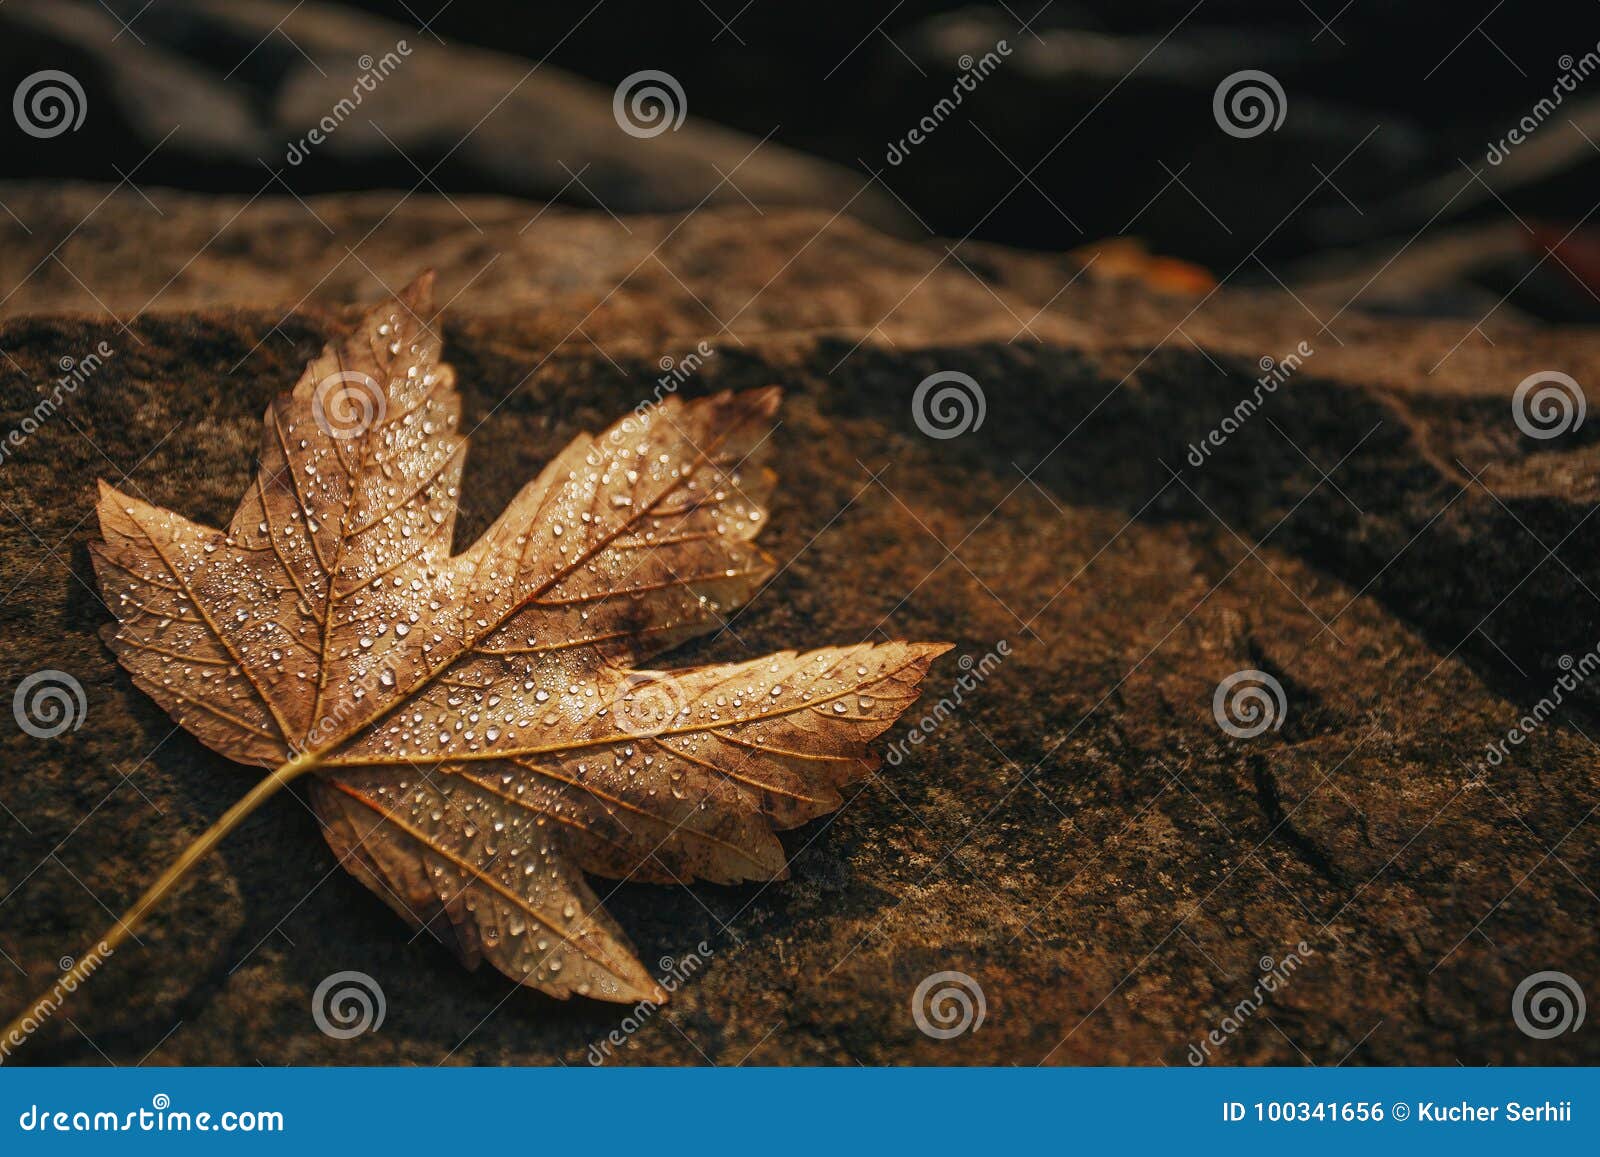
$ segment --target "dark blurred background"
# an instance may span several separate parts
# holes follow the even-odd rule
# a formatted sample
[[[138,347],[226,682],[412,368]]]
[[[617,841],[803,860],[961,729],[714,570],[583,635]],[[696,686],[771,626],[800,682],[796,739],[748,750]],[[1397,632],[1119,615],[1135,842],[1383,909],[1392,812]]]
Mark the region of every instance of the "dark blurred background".
[[[1503,300],[1506,311],[1560,322],[1600,319],[1600,248],[1588,226],[1600,180],[1600,5],[1348,0],[1131,0],[1071,3],[778,4],[770,0],[585,0],[527,5],[506,0],[325,3],[12,0],[0,9],[7,82],[49,67],[80,80],[90,112],[69,149],[6,126],[0,168],[6,178],[65,178],[273,196],[377,188],[516,195],[631,212],[688,210],[704,199],[842,207],[888,230],[1065,252],[1119,238],[1109,255],[1145,268],[1144,250],[1198,267],[1155,265],[1155,277],[1338,290],[1375,281],[1359,309],[1467,316]],[[681,85],[688,116],[685,129],[642,141],[618,132],[610,111],[615,86],[640,70],[665,71]],[[1285,94],[1281,126],[1246,138],[1219,131],[1212,100],[1222,79],[1244,69],[1268,72]],[[286,147],[354,85],[365,61],[405,39],[413,53],[325,143],[286,165]],[[887,154],[954,86],[965,58],[981,59],[1003,41],[1009,52],[897,165]],[[1525,143],[1496,147],[1527,117],[1535,121]]]

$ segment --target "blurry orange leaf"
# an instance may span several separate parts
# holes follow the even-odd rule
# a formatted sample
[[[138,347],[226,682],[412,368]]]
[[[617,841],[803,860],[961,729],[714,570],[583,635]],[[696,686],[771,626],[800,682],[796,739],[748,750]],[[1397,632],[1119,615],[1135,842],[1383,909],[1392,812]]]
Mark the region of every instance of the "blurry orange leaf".
[[[1092,261],[1094,270],[1098,275],[1118,279],[1137,280],[1154,289],[1174,293],[1202,293],[1215,287],[1216,283],[1211,273],[1202,266],[1175,258],[1152,255],[1142,241],[1136,238],[1119,237],[1104,239],[1071,251],[1069,255],[1087,264]]]

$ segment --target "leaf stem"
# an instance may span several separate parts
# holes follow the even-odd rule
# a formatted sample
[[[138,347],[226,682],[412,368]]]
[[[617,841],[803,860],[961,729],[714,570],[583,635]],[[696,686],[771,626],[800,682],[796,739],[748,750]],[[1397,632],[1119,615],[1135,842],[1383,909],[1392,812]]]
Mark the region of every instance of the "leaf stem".
[[[66,995],[76,990],[133,933],[149,912],[185,878],[191,868],[210,853],[223,838],[287,784],[320,766],[320,753],[302,753],[270,772],[189,845],[104,936],[57,977],[53,985],[0,1032],[0,1064],[10,1057],[12,1050],[19,1047],[59,1009]]]

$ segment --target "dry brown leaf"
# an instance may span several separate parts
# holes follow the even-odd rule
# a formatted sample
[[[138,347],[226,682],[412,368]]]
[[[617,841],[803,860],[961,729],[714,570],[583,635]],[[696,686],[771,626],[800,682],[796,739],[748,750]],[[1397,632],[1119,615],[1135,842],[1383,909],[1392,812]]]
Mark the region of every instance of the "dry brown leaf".
[[[450,553],[465,446],[454,379],[431,328],[431,275],[424,276],[321,355],[265,415],[260,471],[226,530],[211,529],[102,485],[94,562],[106,600],[120,621],[106,637],[135,682],[198,738],[229,759],[276,769],[144,895],[118,929],[130,929],[201,854],[281,785],[309,772],[311,799],[340,862],[415,925],[444,916],[469,967],[484,959],[515,980],[562,998],[574,992],[622,1002],[666,998],[583,878],[733,882],[786,876],[786,857],[774,834],[839,807],[840,789],[878,765],[867,746],[915,700],[928,665],[947,645],[898,642],[845,646],[669,672],[641,670],[649,657],[714,627],[772,574],[773,561],[752,542],[766,520],[773,475],[759,462],[780,397],[776,388],[685,401],[674,395],[566,448],[470,548]]]

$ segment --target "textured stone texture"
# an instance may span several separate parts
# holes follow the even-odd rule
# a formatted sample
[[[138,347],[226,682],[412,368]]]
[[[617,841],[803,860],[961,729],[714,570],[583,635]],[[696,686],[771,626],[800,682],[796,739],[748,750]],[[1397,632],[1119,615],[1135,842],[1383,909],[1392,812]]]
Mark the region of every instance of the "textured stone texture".
[[[624,94],[657,93],[629,115],[631,134],[616,117],[613,88],[578,78],[548,63],[548,45],[533,60],[444,41],[412,24],[392,22],[335,5],[275,0],[198,0],[117,11],[92,0],[15,0],[0,13],[0,65],[19,77],[46,61],[69,70],[85,91],[86,117],[67,154],[0,121],[0,140],[13,155],[8,172],[105,175],[111,161],[140,186],[168,182],[211,190],[248,189],[279,196],[331,188],[468,189],[555,200],[622,213],[753,203],[845,210],[882,227],[905,227],[911,218],[888,195],[836,165],[686,114],[690,97],[643,78]],[[665,131],[660,103],[671,103],[675,128]],[[139,22],[137,34],[125,32],[122,20]]]
[[[1594,1063],[1600,1055],[1593,1030],[1536,1042],[1513,1025],[1511,991],[1530,972],[1559,968],[1600,994],[1595,688],[1584,687],[1497,768],[1477,762],[1600,636],[1595,426],[1536,442],[1511,422],[1510,391],[1535,369],[1600,382],[1600,337],[1590,331],[1373,320],[1309,299],[1336,338],[1288,296],[1166,296],[1050,258],[892,241],[828,214],[703,211],[685,221],[578,214],[488,198],[463,201],[481,236],[442,201],[412,197],[358,247],[394,196],[314,201],[332,236],[294,202],[256,201],[196,260],[188,258],[240,205],[155,191],[166,221],[118,194],[65,245],[61,258],[111,309],[130,315],[182,272],[124,331],[49,261],[5,302],[0,427],[13,428],[70,358],[104,338],[117,354],[0,466],[0,691],[44,666],[72,672],[91,705],[82,728],[52,742],[4,728],[0,828],[0,1004],[17,1007],[251,780],[183,734],[121,674],[95,634],[105,621],[85,556],[94,479],[104,475],[198,519],[221,520],[250,476],[260,413],[341,317],[331,303],[367,299],[434,263],[472,436],[462,534],[471,537],[564,441],[649,398],[662,358],[715,347],[688,392],[780,382],[789,390],[775,460],[784,482],[765,544],[790,564],[722,636],[673,657],[686,662],[881,635],[951,639],[973,659],[1008,639],[1014,652],[935,734],[829,820],[790,834],[794,879],[764,888],[621,888],[607,902],[648,961],[710,945],[710,963],[619,1052],[623,1063],[1186,1063],[1189,1048],[1252,992],[1262,958],[1313,948],[1292,980],[1213,1053],[1223,1063]],[[248,822],[24,1054],[37,1062],[575,1063],[623,1018],[616,1006],[548,1000],[460,966],[336,868],[304,806],[284,798]],[[311,990],[341,968],[370,972],[388,995],[383,1029],[351,1041],[329,1040],[311,1023]],[[979,980],[989,1007],[981,1030],[941,1043],[916,1029],[909,1000],[922,977],[954,968]],[[950,441],[925,438],[912,420],[911,391],[935,369],[970,373],[988,398],[984,425]],[[1280,680],[1289,704],[1281,730],[1232,739],[1211,716],[1218,680],[1249,667]],[[1195,468],[1187,448],[1223,420],[1261,371],[1304,339],[1316,352],[1221,449]],[[10,189],[0,195],[31,226],[52,212],[70,224],[106,192]],[[42,229],[0,247],[0,287],[10,291],[55,241]],[[952,655],[929,676],[930,703],[960,674]]]

